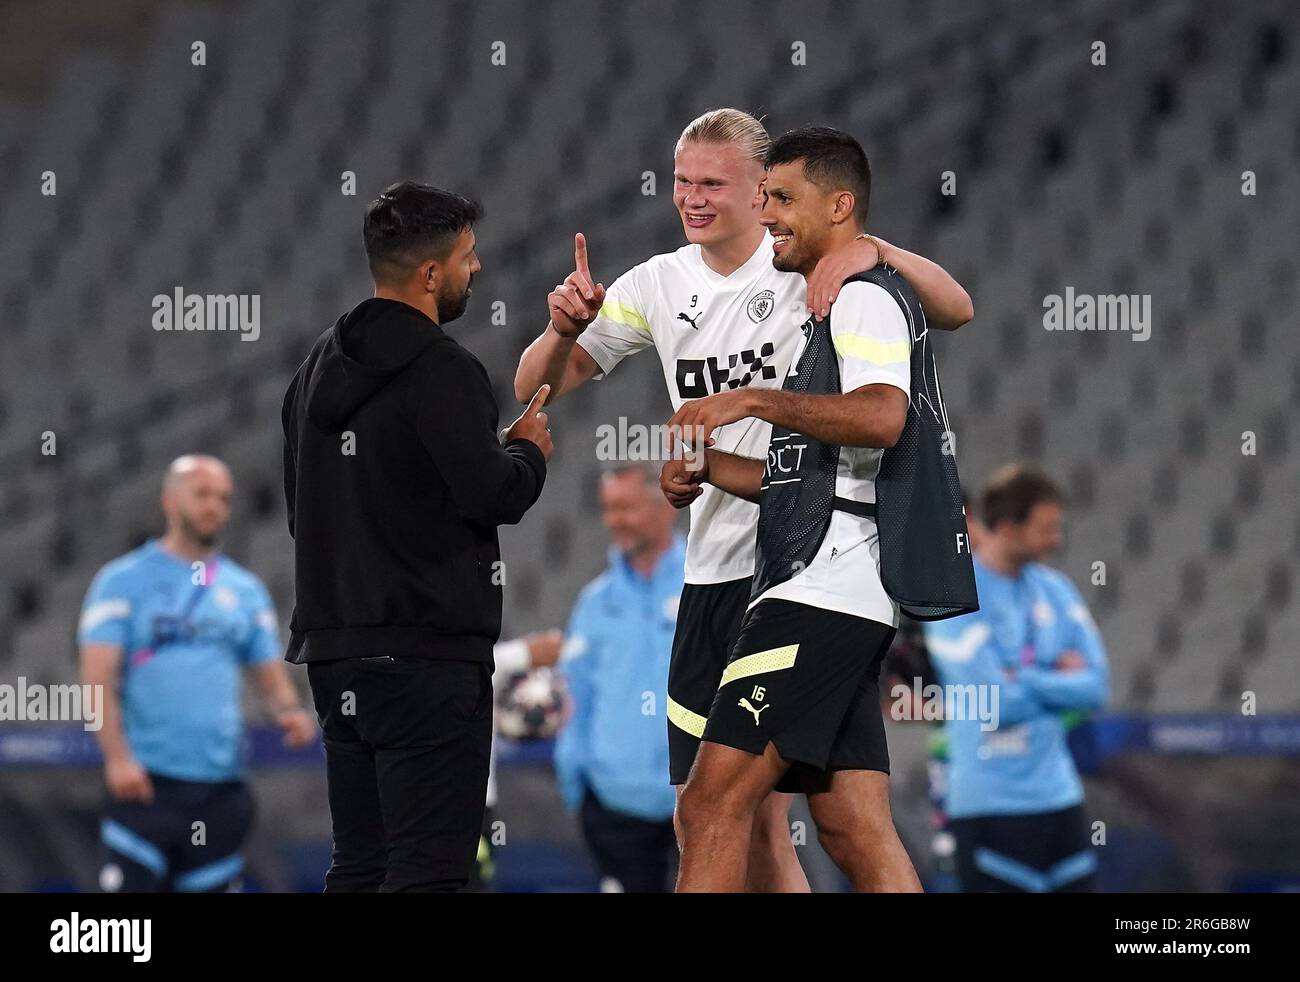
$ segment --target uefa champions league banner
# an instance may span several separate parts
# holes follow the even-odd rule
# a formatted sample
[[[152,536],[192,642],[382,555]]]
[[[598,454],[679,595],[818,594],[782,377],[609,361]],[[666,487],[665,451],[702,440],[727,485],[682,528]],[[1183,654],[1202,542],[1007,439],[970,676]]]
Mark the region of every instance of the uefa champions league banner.
[[[1103,757],[1118,753],[1141,751],[1179,756],[1264,755],[1300,755],[1300,715],[1286,715],[1246,717],[1232,714],[1190,713],[1152,716],[1119,714],[1094,717],[1092,721],[1097,747]]]
[[[1146,752],[1176,756],[1268,755],[1300,756],[1300,714],[1251,717],[1207,713],[1150,716],[1127,714],[1098,715],[1086,722],[1093,765],[1102,766],[1106,758],[1121,753]],[[0,768],[97,767],[103,764],[94,734],[75,724],[37,724],[0,721]],[[296,750],[284,748],[282,732],[274,727],[250,728],[244,746],[252,767],[318,765],[321,752],[319,744]],[[549,760],[552,740],[520,742],[499,740],[499,763],[506,766],[544,763]]]
[[[91,767],[102,767],[103,761],[94,733],[86,732],[77,724],[17,724],[0,721],[0,768]],[[322,753],[320,744],[316,743],[300,749],[285,748],[283,731],[275,727],[250,728],[245,734],[244,748],[248,760],[255,767],[306,765],[319,766]]]

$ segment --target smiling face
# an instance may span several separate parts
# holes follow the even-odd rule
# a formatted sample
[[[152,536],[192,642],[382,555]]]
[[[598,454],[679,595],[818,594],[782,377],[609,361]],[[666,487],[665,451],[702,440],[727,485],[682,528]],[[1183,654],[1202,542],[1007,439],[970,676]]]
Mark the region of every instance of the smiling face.
[[[764,200],[760,220],[774,237],[773,265],[779,270],[810,274],[822,256],[830,250],[831,240],[844,219],[841,213],[846,192],[824,190],[807,179],[801,161],[773,165],[768,172],[764,186]]]
[[[739,144],[689,141],[678,146],[674,161],[674,204],[679,212],[687,240],[698,245],[714,246],[746,234],[752,234],[761,200],[760,193],[763,171],[761,164],[747,157]]]

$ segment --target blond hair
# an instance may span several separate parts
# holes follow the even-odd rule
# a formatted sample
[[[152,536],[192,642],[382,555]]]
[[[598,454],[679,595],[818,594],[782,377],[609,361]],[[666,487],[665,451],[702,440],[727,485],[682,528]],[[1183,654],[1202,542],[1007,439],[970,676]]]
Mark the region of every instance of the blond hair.
[[[736,144],[747,158],[758,163],[763,162],[771,145],[771,140],[761,121],[748,113],[734,108],[721,108],[708,111],[695,119],[683,130],[676,145],[676,152],[688,143]]]

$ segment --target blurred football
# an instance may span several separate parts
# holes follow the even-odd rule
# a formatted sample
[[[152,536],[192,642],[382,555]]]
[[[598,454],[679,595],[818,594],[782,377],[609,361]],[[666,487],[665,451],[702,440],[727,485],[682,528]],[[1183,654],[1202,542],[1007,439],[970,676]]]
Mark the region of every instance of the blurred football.
[[[497,730],[504,736],[518,740],[542,740],[554,737],[562,724],[565,707],[565,694],[561,677],[549,668],[544,667],[511,676],[498,694]]]

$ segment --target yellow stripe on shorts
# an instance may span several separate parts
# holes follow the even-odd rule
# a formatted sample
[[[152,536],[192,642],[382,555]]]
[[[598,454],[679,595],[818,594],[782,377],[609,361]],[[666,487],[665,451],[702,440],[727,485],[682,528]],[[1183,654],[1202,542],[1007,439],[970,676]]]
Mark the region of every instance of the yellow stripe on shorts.
[[[792,668],[795,662],[799,645],[793,644],[744,656],[735,660],[728,664],[722,676],[719,689],[732,682],[749,676]]]
[[[668,696],[667,698],[669,722],[690,735],[698,739],[702,738],[707,720],[705,716],[700,715],[689,710]]]

